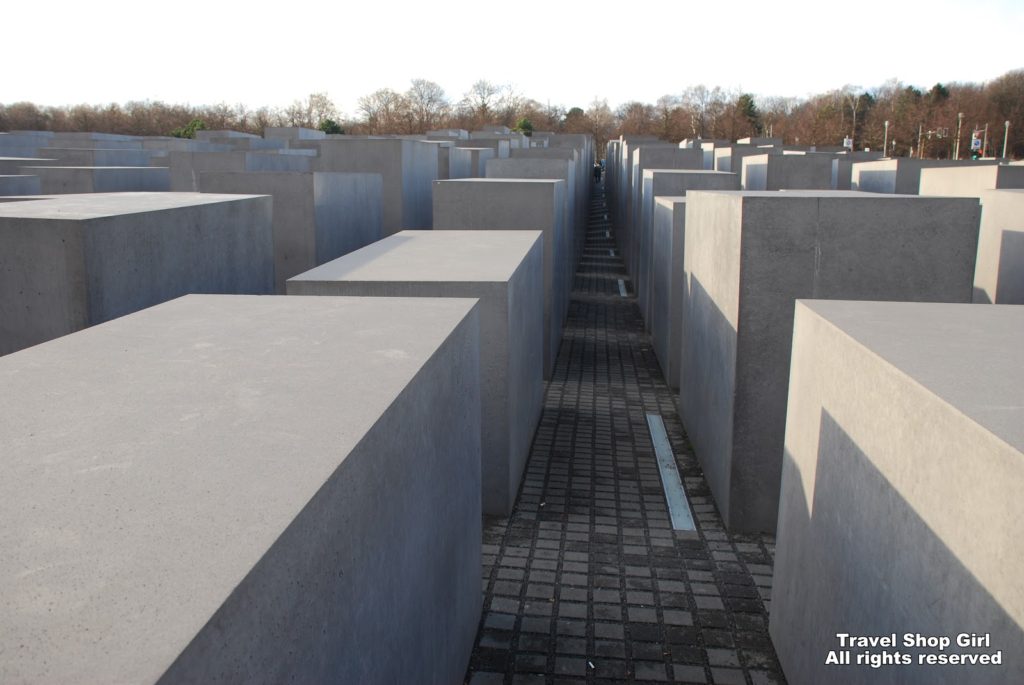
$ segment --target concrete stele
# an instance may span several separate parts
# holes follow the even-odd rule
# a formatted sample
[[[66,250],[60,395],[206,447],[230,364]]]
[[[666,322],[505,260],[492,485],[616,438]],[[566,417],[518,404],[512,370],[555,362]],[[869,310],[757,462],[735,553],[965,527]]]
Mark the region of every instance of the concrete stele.
[[[0,608],[0,682],[176,683],[181,682],[457,682],[463,679],[480,617],[481,550],[478,313],[475,300],[190,296],[0,359],[0,439],[4,476],[0,481]]]
[[[483,472],[483,513],[505,517],[511,513],[541,410],[543,387],[543,235],[538,231],[434,231],[403,231],[288,280],[287,289],[291,295],[336,295],[390,297],[471,297],[480,299],[481,343]]]
[[[968,198],[929,198],[835,191],[739,192],[698,191],[687,194],[684,268],[687,286],[682,325],[681,416],[727,527],[734,531],[773,531],[776,522],[792,332],[793,301],[798,298],[970,302],[978,235],[979,202]]]
[[[803,300],[796,305],[780,504],[769,631],[789,683],[900,683],[930,685],[1024,683],[1024,596],[1019,562],[1024,552],[1024,393],[1024,310],[1018,306],[817,301]],[[836,633],[870,636],[897,634],[898,644],[884,650],[909,655],[909,665],[825,665],[830,651],[843,651]],[[1001,651],[1002,665],[930,665],[918,663],[919,654],[991,654]],[[905,633],[949,638],[953,643],[944,650],[905,647]],[[957,635],[972,633],[990,636],[990,645],[978,649],[956,645]]]

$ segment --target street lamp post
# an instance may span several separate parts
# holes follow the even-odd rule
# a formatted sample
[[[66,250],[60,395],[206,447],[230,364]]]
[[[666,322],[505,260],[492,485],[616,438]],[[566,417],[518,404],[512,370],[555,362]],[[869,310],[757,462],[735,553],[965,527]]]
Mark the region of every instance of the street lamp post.
[[[964,114],[961,112],[958,113],[957,134],[955,145],[954,156],[956,160],[960,160],[959,153],[962,122]]]
[[[1003,153],[1002,156],[1005,161],[1007,154],[1008,130],[1009,130],[1010,122],[1008,119],[1004,124],[1005,128],[1004,137]]]
[[[886,119],[884,122],[884,133],[883,150],[883,154],[887,154],[888,150],[887,146],[888,140],[888,130],[890,122]]]

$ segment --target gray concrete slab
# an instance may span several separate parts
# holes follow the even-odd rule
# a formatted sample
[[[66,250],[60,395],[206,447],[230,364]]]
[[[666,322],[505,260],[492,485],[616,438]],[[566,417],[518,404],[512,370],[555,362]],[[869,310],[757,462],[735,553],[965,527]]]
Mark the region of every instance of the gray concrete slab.
[[[321,141],[293,141],[292,146],[319,150],[319,156],[313,164],[313,171],[380,173],[383,181],[383,209],[382,222],[384,235],[390,235],[404,229],[430,229],[432,213],[431,185],[437,178],[437,153],[434,145],[427,142],[397,139],[351,139],[339,137],[330,137]]]
[[[172,683],[189,682],[461,682],[479,620],[481,555],[478,311],[474,300],[190,296],[0,359],[0,443],[4,445],[0,500],[0,607],[0,682]]]
[[[1024,189],[981,191],[982,212],[974,284],[974,303],[1024,304]]]
[[[980,166],[924,168],[920,171],[919,195],[927,195],[968,197],[980,197],[984,191],[1000,189],[1024,189],[1024,167],[1003,164],[991,165]]]
[[[474,178],[483,178],[486,174],[486,164],[489,160],[497,158],[495,150],[489,147],[468,147],[464,145],[456,145],[449,150],[450,168],[449,179]]]
[[[52,166],[55,160],[43,158],[5,157],[0,156],[0,175],[17,175],[26,173],[22,168],[37,165],[48,166]]]
[[[1020,497],[1024,484],[1024,308],[1010,306],[804,301],[796,304],[782,484],[769,631],[788,682],[975,684],[1024,682],[1024,592],[1016,562],[1024,552],[1024,506]],[[844,652],[836,634],[897,637],[897,644],[889,648],[849,649],[854,659],[862,652],[896,651],[911,657],[908,665],[825,665],[830,651]],[[976,655],[1001,652],[1000,665],[929,665],[919,663],[919,655]],[[951,645],[944,649],[908,647],[905,634],[949,638]],[[957,646],[958,634],[990,637],[985,647]]]
[[[30,175],[0,175],[0,196],[14,196],[37,195],[41,194],[41,184],[38,176]]]
[[[906,194],[919,194],[921,169],[928,168],[985,166],[997,164],[997,160],[927,160],[906,158],[897,158],[853,163],[851,174],[851,189],[868,192]]]
[[[289,295],[336,295],[390,297],[471,297],[480,299],[482,411],[482,513],[506,517],[512,510],[542,406],[544,341],[543,334],[543,235],[538,231],[434,231],[404,231],[290,279],[286,287]]]
[[[171,151],[168,156],[166,164],[170,170],[170,190],[177,192],[200,192],[199,175],[206,172],[311,172],[313,157],[304,155],[284,154],[277,152],[257,152],[241,151],[219,152],[187,152]]]
[[[170,190],[170,181],[169,170],[165,167],[65,167],[34,165],[21,168],[19,173],[39,176],[42,194],[74,194],[136,192],[161,192]]]
[[[796,298],[970,302],[978,235],[979,202],[973,199],[882,195],[839,191],[723,192],[699,191],[688,193],[684,263],[688,294],[683,308],[680,406],[687,431],[727,526],[736,531],[773,531],[776,523],[792,333],[793,302]]]
[[[108,166],[125,167],[140,167],[151,166],[151,162],[154,152],[146,150],[134,149],[75,148],[44,147],[39,149],[39,156],[56,160],[53,166],[88,167]]]
[[[652,252],[650,285],[649,326],[653,347],[668,387],[673,390],[679,390],[679,367],[681,359],[681,330],[682,312],[686,291],[684,271],[686,196],[656,196],[652,232]]]
[[[224,293],[265,294],[273,292],[273,248],[271,230],[271,197],[165,193],[128,193],[120,194],[63,195],[34,201],[0,203],[0,355],[9,353],[190,293]]]
[[[793,189],[832,190],[832,158],[827,155],[805,154],[762,154],[742,157],[741,187],[746,190],[788,190]]]
[[[568,247],[570,255],[578,255],[582,246],[585,223],[580,219],[580,212],[576,205],[579,194],[573,191],[578,188],[575,175],[575,166],[570,160],[518,157],[505,159],[489,159],[486,164],[485,177],[490,178],[555,179],[564,181],[566,190],[564,194],[566,236],[570,242]]]
[[[550,378],[558,352],[571,289],[571,269],[564,226],[564,204],[565,182],[558,180],[492,179],[465,179],[435,182],[433,228],[447,230],[541,230],[544,235],[544,359],[545,379]]]
[[[718,171],[723,171],[742,174],[742,161],[745,156],[754,156],[766,154],[773,154],[772,150],[759,147],[755,145],[742,145],[736,144],[730,146],[714,148],[714,169]]]
[[[531,147],[522,149],[514,149],[510,151],[510,159],[558,159],[572,163],[574,168],[575,189],[567,189],[567,192],[575,192],[576,220],[579,226],[585,227],[588,219],[587,214],[589,204],[591,180],[591,165],[585,161],[583,149],[564,147],[542,148]]]
[[[700,148],[686,149],[660,142],[656,144],[643,144],[631,148],[630,172],[631,186],[627,200],[628,216],[625,224],[629,240],[623,243],[623,248],[626,254],[628,264],[636,268],[643,224],[644,203],[648,202],[653,209],[653,200],[644,198],[644,175],[647,169],[672,169],[698,171],[703,171],[703,152]],[[636,279],[638,272],[631,269],[630,274]]]
[[[689,190],[739,190],[739,175],[730,172],[672,169],[646,169],[643,173],[638,201],[639,207],[639,217],[631,236],[633,258],[630,262],[639,306],[646,325],[650,329],[651,278],[653,254],[653,219],[655,199],[659,195],[672,196],[685,196]]]
[[[382,237],[382,183],[380,174],[310,172],[203,172],[199,178],[199,189],[205,193],[271,195],[273,199],[274,288],[276,293],[283,295],[287,279],[376,241]]]
[[[302,127],[265,127],[263,137],[267,139],[302,140],[321,140],[326,138],[326,134],[321,130]]]

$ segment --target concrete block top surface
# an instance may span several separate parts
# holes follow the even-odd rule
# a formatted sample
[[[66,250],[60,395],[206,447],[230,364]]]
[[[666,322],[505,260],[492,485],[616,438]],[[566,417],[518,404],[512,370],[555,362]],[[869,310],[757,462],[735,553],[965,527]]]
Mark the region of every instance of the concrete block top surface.
[[[789,199],[800,198],[823,199],[859,199],[877,201],[905,200],[910,199],[922,201],[941,199],[937,196],[922,197],[918,195],[882,193],[848,190],[791,190],[787,189],[779,191],[764,191],[742,190],[736,191],[714,190],[693,190],[690,194],[717,194],[749,199],[761,198],[774,199]]]
[[[200,631],[416,375],[476,307],[476,299],[212,296],[189,296],[0,358],[0,469],[0,550],[0,682],[155,682]]]
[[[412,231],[400,232],[292,278],[288,282],[371,281],[404,282],[506,282],[511,278],[533,247],[543,239],[542,231],[504,230],[473,231],[453,230]]]
[[[262,196],[252,195],[219,194],[184,192],[179,193],[165,192],[125,192],[121,193],[94,193],[45,196],[41,201],[6,203],[0,205],[0,219],[9,217],[58,220],[81,220],[135,213],[141,213],[233,201]]]
[[[85,166],[63,165],[32,165],[31,169],[45,170],[50,169],[87,170],[105,173],[108,173],[114,170],[131,170],[146,171],[159,169],[162,167],[146,166]]]
[[[469,178],[445,180],[436,181],[436,183],[443,184],[524,184],[562,183],[563,181],[559,179],[532,179],[510,178],[482,178]]]
[[[821,300],[798,300],[799,304],[808,308],[996,436],[1019,451],[1024,452],[1024,326],[1024,308],[1016,305],[992,305]]]
[[[695,175],[710,176],[718,176],[725,177],[736,176],[734,172],[730,172],[702,169],[688,169],[654,168],[646,168],[643,172],[645,178],[649,178],[653,177],[654,173],[663,174]]]

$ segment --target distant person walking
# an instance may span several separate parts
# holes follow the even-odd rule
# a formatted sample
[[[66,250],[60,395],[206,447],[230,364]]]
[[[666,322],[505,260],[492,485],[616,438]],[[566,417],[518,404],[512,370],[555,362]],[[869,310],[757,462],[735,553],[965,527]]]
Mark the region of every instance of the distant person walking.
[[[595,162],[594,165],[593,172],[594,182],[599,183],[601,179],[602,172],[602,168],[599,162]]]

